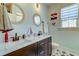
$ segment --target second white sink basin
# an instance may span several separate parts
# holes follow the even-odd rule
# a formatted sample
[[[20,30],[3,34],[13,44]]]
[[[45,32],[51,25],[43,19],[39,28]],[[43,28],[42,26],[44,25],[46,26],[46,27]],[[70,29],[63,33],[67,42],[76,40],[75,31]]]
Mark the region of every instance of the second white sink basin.
[[[22,40],[14,41],[16,42],[11,42],[5,43],[5,48],[7,49],[11,49],[19,46],[25,43],[28,43],[32,41],[30,40],[20,39]]]

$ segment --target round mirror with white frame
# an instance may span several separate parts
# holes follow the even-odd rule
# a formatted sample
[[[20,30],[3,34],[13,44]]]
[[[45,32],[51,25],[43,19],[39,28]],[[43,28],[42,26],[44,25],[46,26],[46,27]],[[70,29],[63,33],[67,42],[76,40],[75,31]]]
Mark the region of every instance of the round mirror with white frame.
[[[41,18],[39,14],[34,14],[33,19],[34,24],[38,26],[41,24]]]
[[[9,17],[11,22],[14,24],[16,24],[22,22],[22,21],[24,18],[24,12],[20,6],[18,4],[12,3],[11,10],[11,12],[8,12]],[[8,4],[9,3],[5,4],[8,5]]]

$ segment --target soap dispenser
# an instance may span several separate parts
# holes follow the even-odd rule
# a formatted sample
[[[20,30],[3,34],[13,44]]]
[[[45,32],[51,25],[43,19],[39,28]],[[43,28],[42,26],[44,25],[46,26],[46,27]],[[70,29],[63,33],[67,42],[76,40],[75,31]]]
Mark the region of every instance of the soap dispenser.
[[[22,36],[22,39],[25,39],[26,37],[24,33]]]

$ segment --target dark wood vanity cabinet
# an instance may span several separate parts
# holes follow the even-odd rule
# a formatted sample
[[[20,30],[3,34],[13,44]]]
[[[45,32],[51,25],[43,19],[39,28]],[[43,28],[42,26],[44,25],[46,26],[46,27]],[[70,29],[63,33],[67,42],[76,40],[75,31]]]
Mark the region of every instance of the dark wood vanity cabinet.
[[[20,49],[12,52],[8,54],[4,55],[7,56],[51,56],[52,52],[52,41],[51,37],[44,39],[35,43]]]

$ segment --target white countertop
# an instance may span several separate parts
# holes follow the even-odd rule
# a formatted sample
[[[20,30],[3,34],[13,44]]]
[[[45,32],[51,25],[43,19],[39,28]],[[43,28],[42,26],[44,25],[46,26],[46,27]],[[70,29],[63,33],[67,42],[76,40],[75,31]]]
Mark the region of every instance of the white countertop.
[[[39,41],[44,39],[50,37],[50,35],[44,35],[46,34],[39,36],[34,36],[36,37],[32,36],[28,37],[25,39],[21,39],[17,41],[13,42],[12,41],[7,43],[5,43],[5,42],[0,44],[0,55],[5,55],[14,51],[20,49],[24,47],[32,44]]]

